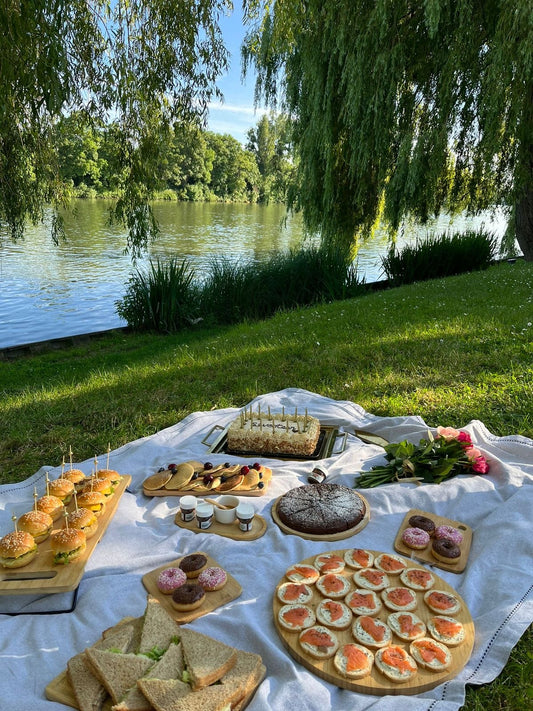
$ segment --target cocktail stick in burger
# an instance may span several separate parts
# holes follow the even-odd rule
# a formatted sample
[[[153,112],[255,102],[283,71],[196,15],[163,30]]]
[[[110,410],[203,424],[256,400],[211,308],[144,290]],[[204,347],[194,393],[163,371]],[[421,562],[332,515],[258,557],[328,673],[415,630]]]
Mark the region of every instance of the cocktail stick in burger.
[[[55,522],[62,514],[63,510],[63,503],[61,499],[55,496],[49,495],[45,495],[37,500],[36,504],[36,508],[38,511],[42,511],[50,515]]]
[[[95,478],[91,477],[90,481],[86,483],[82,489],[82,493],[91,492],[98,492],[102,494],[107,498],[111,496],[114,492],[114,488],[110,480],[106,478]]]
[[[78,529],[84,532],[87,539],[96,533],[98,526],[98,520],[95,513],[86,508],[78,508],[77,510],[70,513],[66,518],[65,527]]]
[[[67,505],[70,501],[75,490],[74,483],[65,478],[59,478],[49,482],[48,487],[49,494],[60,499],[64,505]]]
[[[101,492],[89,491],[82,493],[77,496],[78,507],[88,509],[96,514],[97,516],[101,514],[105,507],[106,498]]]
[[[51,533],[50,540],[50,545],[54,558],[53,560],[54,564],[67,564],[81,556],[86,548],[86,537],[84,532],[79,529],[73,528],[66,528],[64,529],[55,530]]]
[[[37,553],[37,545],[32,535],[24,531],[20,531],[16,530],[4,536],[0,541],[0,565],[7,568],[16,568],[24,566],[31,562]]]

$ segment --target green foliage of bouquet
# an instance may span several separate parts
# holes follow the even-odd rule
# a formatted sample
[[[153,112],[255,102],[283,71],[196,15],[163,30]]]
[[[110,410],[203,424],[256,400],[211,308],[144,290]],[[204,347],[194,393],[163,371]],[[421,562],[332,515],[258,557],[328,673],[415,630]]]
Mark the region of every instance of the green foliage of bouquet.
[[[356,482],[356,488],[370,488],[397,481],[412,481],[438,484],[459,474],[485,474],[490,469],[487,460],[473,444],[470,435],[466,432],[438,426],[436,438],[429,431],[427,439],[421,439],[418,445],[405,441],[388,444],[384,447],[388,464],[375,466],[368,472],[361,472]]]

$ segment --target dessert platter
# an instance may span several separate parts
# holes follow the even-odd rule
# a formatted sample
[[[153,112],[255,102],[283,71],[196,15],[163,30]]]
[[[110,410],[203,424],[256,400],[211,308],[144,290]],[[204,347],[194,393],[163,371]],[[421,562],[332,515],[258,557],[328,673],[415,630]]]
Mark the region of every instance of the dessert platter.
[[[201,442],[209,447],[208,453],[224,453],[238,455],[258,455],[289,460],[318,460],[342,452],[346,444],[346,433],[340,433],[337,427],[322,425],[317,418],[308,415],[307,410],[303,415],[298,413],[297,409],[292,413],[286,413],[284,408],[281,413],[262,412],[260,406],[256,412],[251,408],[244,409],[226,428],[215,424]]]
[[[283,532],[314,540],[340,540],[354,535],[362,530],[370,519],[370,507],[365,498],[353,489],[336,483],[306,484],[290,490],[275,501],[271,511],[273,519]]]
[[[85,566],[96,546],[104,534],[117,509],[121,497],[131,480],[130,475],[119,475],[115,473],[116,477],[112,486],[99,485],[107,494],[97,492],[99,486],[96,482],[104,482],[104,477],[94,478],[84,495],[83,489],[65,505],[60,502],[61,512],[54,519],[51,533],[41,542],[37,542],[37,555],[23,567],[10,568],[0,566],[0,595],[42,594],[66,592],[75,590],[83,577]],[[67,533],[61,530],[65,525],[63,519],[65,513],[70,515],[66,519],[72,521],[70,532],[74,540],[75,530],[75,522],[77,504],[81,512],[83,502],[96,513],[97,523],[91,526],[82,537],[81,543],[76,541],[79,546],[76,557],[69,560],[66,551],[59,553],[53,549],[59,543],[67,543]],[[52,503],[56,495],[45,495],[36,502],[37,506]],[[53,480],[50,484],[50,491],[56,491],[56,486]],[[59,477],[55,482],[61,482],[63,478]]]
[[[204,552],[198,552],[181,557],[155,569],[144,575],[141,581],[149,594],[159,601],[168,614],[179,624],[187,623],[216,609],[239,597],[242,593],[242,588],[232,575],[221,567],[214,559]],[[174,599],[176,590],[180,591],[179,600]],[[185,572],[187,580],[182,577]],[[184,583],[187,588],[183,589]]]
[[[397,552],[450,572],[459,573],[463,572],[467,564],[473,533],[471,527],[462,522],[453,520],[417,509],[411,509],[407,513],[399,529],[394,542],[394,547]]]
[[[272,470],[259,462],[247,463],[233,463],[214,464],[210,462],[201,462],[191,460],[177,464],[172,463],[146,478],[143,483],[143,493],[147,496],[181,496],[186,495],[203,496],[215,494],[223,494],[231,492],[240,496],[261,496],[266,493],[272,476]]]
[[[275,588],[273,599],[273,615],[276,628],[282,642],[293,658],[321,678],[342,688],[374,695],[413,695],[427,691],[455,676],[465,666],[472,652],[474,641],[474,624],[466,604],[453,588],[437,575],[411,560],[395,555],[372,550],[343,549],[329,551],[306,559],[289,567],[284,577]]]
[[[68,660],[66,669],[45,687],[46,699],[80,709],[156,709],[185,708],[192,709],[223,708],[245,709],[265,675],[266,669],[259,655],[235,648],[216,639],[193,630],[180,628],[156,599],[149,596],[143,616],[125,619],[104,631],[100,639]]]

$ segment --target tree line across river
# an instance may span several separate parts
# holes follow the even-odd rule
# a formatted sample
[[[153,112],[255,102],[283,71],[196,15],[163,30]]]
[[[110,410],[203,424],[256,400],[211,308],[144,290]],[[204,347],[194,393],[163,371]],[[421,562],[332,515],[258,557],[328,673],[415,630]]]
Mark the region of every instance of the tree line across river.
[[[156,173],[159,177],[155,193],[156,197],[170,200],[244,202],[284,202],[294,173],[294,163],[286,119],[283,115],[269,116],[265,115],[248,131],[246,146],[230,135],[211,132],[193,123],[177,123],[165,134],[161,133],[158,138],[164,144],[157,155],[162,156]],[[114,197],[120,188],[121,167],[125,148],[118,126],[112,123],[105,125],[89,119],[81,113],[75,113],[60,119],[55,129],[61,178],[69,181],[74,197]]]

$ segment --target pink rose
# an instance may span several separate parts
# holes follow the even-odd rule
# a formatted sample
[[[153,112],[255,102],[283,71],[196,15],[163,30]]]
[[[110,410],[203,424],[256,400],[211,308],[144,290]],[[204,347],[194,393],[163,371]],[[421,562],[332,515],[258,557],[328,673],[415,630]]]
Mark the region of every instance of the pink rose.
[[[460,443],[465,444],[471,445],[472,443],[471,437],[470,434],[464,431],[460,431],[457,437],[457,439]]]
[[[477,457],[472,466],[473,471],[479,474],[486,474],[489,470],[489,466],[487,460],[482,456]]]
[[[465,449],[465,453],[470,461],[474,462],[475,461],[479,458],[483,456],[480,450],[472,446]]]
[[[459,431],[453,428],[449,427],[443,427],[439,426],[437,429],[438,436],[442,437],[443,439],[448,440],[457,439],[460,433]]]

